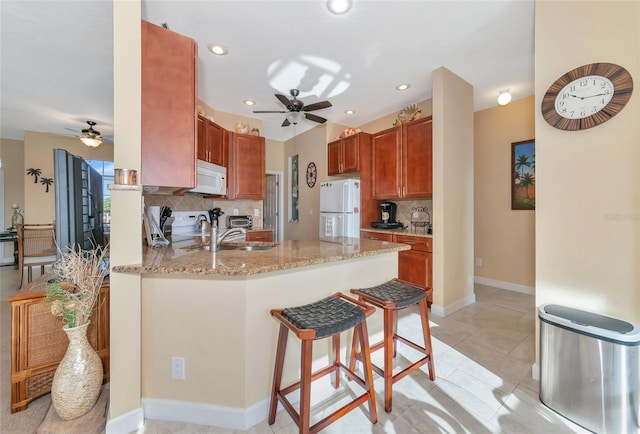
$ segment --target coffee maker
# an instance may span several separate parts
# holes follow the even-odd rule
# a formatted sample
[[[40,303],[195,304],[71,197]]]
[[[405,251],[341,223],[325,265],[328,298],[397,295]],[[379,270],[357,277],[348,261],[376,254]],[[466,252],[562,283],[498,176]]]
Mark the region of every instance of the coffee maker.
[[[372,227],[377,228],[387,229],[400,228],[404,226],[401,223],[396,221],[396,214],[397,206],[394,202],[384,201],[379,204],[380,216],[380,221],[372,223]]]

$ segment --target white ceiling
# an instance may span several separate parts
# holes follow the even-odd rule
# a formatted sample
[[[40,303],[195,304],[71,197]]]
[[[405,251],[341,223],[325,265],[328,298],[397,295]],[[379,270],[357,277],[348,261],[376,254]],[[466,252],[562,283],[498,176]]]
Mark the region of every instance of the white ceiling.
[[[473,85],[475,111],[495,106],[499,89],[510,88],[515,100],[534,94],[534,0],[468,1],[389,1],[356,0],[348,14],[337,16],[329,13],[324,0],[302,1],[175,1],[142,0],[142,18],[157,24],[167,23],[170,29],[195,39],[199,47],[199,99],[218,110],[263,120],[263,135],[273,140],[287,140],[293,136],[293,127],[282,128],[283,114],[253,114],[251,110],[282,110],[282,106],[272,94],[299,88],[305,104],[329,99],[334,107],[312,112],[333,122],[355,127],[431,97],[432,71],[443,65]],[[87,120],[95,120],[102,135],[113,135],[113,37],[111,1],[2,1],[0,5],[1,42],[0,97],[1,107],[0,138],[22,139],[25,130],[71,135],[67,128],[82,130]],[[213,56],[206,48],[210,42],[220,43],[230,49],[227,56]],[[306,120],[296,126],[296,134],[318,124]],[[412,84],[408,91],[398,92],[394,86],[404,82]],[[253,108],[243,105],[244,98],[258,102]],[[343,113],[348,109],[357,110],[351,117]]]

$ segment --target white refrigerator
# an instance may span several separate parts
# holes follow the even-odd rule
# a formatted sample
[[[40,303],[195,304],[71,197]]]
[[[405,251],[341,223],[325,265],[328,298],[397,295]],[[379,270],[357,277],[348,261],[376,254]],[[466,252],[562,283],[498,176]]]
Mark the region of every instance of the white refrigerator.
[[[320,238],[345,237],[350,237],[359,238],[360,224],[360,200],[361,192],[359,179],[343,179],[335,181],[320,182],[320,223],[319,234]]]

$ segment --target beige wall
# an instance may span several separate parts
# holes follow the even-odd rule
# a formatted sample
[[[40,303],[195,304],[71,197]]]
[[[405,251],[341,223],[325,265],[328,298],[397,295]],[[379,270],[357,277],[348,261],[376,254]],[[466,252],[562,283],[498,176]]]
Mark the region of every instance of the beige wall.
[[[399,107],[397,111],[367,123],[363,124],[358,127],[364,132],[375,133],[392,127],[396,119],[398,114],[404,107]],[[432,115],[432,100],[429,99],[418,102],[417,104],[421,110],[422,117],[424,117]]]
[[[114,49],[114,109],[115,141],[116,145],[114,153],[116,167],[140,170],[141,148],[141,43],[141,7],[140,0],[113,1]],[[112,273],[110,296],[110,391],[109,422],[130,412],[137,414],[137,420],[141,415],[141,276]],[[111,265],[140,263],[142,255],[142,236],[141,225],[142,199],[140,191],[112,191],[111,240]],[[107,432],[123,432],[107,423]]]
[[[287,141],[284,145],[285,185],[285,195],[284,240],[308,240],[318,238],[319,226],[319,183],[327,178],[327,153],[326,149],[327,139],[327,131],[325,125],[319,125]],[[288,221],[290,202],[288,158],[296,153],[299,157],[299,177],[298,181],[299,191],[298,207],[299,211],[299,220],[295,222]],[[308,187],[306,181],[306,166],[312,161],[317,165],[318,181],[312,189]]]
[[[473,192],[473,87],[448,69],[441,67],[433,72],[433,220],[434,226],[433,249],[433,299],[432,312],[443,316],[474,301],[473,290],[473,218]]]
[[[538,1],[536,5],[535,44],[536,64],[535,68],[536,174],[537,181],[536,216],[536,304],[558,303],[611,315],[634,321],[640,321],[639,255],[640,193],[640,2],[554,2]],[[623,66],[631,73],[635,86],[634,93],[626,107],[608,122],[588,130],[569,132],[553,128],[543,119],[539,109],[543,95],[555,80],[569,70],[593,62],[610,62]],[[580,44],[564,44],[567,35]],[[598,23],[598,32],[584,23]]]
[[[24,163],[23,168],[25,223],[47,223],[55,220],[55,185],[51,185],[47,194],[44,185],[40,184],[40,178],[54,178],[53,149],[65,149],[70,153],[81,157],[87,160],[94,160],[113,161],[114,146],[106,142],[95,148],[85,146],[78,138],[30,131],[25,131],[24,140]],[[36,168],[41,170],[38,184],[34,183],[34,178],[25,171],[30,168]]]
[[[475,266],[475,276],[502,282],[530,287],[535,287],[535,211],[511,210],[511,143],[534,138],[534,96],[511,102],[505,106],[498,106],[474,113],[474,241],[475,258],[482,258],[482,267]]]
[[[23,141],[7,139],[0,139],[0,159],[2,162],[2,170],[4,173],[4,225],[3,230],[11,226],[11,220],[13,213],[12,205],[17,204],[20,208],[24,207],[24,187],[25,183],[24,172],[24,148]],[[3,253],[5,258],[12,258],[14,248],[11,243],[2,243]]]

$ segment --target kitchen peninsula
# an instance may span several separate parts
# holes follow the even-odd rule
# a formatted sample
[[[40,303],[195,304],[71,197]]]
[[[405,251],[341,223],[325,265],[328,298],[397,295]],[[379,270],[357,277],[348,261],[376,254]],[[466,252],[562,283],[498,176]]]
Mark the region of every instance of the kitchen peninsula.
[[[144,248],[142,264],[117,266],[112,269],[112,273],[136,273],[142,275],[141,328],[142,347],[141,390],[146,419],[185,420],[196,423],[233,428],[246,429],[266,418],[275,354],[278,326],[269,313],[270,309],[309,303],[339,291],[347,293],[352,288],[372,286],[398,276],[398,252],[410,249],[409,245],[348,237],[338,242],[318,241],[285,241],[267,250],[252,251],[230,250],[211,251],[177,247]],[[299,354],[293,349],[288,354],[283,379],[286,383],[297,378]],[[173,357],[184,358],[185,375],[183,380],[172,378],[171,361]],[[316,360],[325,357],[330,348],[328,344],[315,346],[314,353]],[[370,317],[370,331],[381,330],[381,317]],[[343,351],[349,339],[342,339]],[[194,244],[205,241],[195,237]]]

